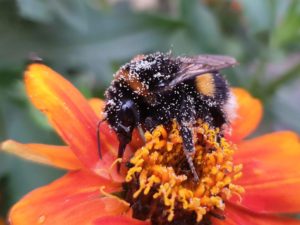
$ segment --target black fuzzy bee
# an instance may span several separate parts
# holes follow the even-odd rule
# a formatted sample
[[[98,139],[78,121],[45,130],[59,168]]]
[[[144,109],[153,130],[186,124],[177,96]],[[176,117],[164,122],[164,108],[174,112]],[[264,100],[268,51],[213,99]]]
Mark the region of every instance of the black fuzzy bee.
[[[119,140],[118,156],[122,157],[126,146],[131,140],[133,129],[138,128],[141,132],[145,129],[150,130],[160,124],[167,125],[171,123],[174,119],[179,123],[181,135],[183,139],[184,151],[191,170],[195,179],[198,180],[198,176],[194,168],[192,157],[194,150],[193,136],[191,128],[195,121],[199,118],[215,127],[221,127],[230,122],[234,105],[234,101],[229,89],[227,82],[219,72],[219,70],[236,65],[236,61],[233,57],[214,55],[201,55],[190,57],[173,57],[169,54],[156,53],[147,55],[140,55],[136,57],[130,62],[121,67],[115,75],[113,80],[110,86],[105,93],[106,97],[105,118],[117,135]]]

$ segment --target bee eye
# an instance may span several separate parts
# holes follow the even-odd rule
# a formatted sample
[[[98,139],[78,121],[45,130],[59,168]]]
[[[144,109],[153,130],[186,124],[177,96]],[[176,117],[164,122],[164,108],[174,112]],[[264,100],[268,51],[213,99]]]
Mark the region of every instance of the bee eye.
[[[134,107],[134,102],[131,100],[127,100],[124,102],[123,103],[121,107],[121,111],[124,113],[131,112]]]
[[[123,126],[133,126],[137,123],[139,119],[139,115],[135,105],[133,101],[131,100],[127,100],[123,102],[120,109],[118,113],[118,117]]]

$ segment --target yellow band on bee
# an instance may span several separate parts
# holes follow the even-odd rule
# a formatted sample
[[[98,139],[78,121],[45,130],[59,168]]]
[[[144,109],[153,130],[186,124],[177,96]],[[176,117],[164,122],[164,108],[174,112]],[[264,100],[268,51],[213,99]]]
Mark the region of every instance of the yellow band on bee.
[[[202,74],[196,77],[196,82],[195,80],[196,87],[198,92],[206,96],[213,97],[214,97],[216,89],[214,82],[214,78],[212,73],[204,73],[206,74]]]

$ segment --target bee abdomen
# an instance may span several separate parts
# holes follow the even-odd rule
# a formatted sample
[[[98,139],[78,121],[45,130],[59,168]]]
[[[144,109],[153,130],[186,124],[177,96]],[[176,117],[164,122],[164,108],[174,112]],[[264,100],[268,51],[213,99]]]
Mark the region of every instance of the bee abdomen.
[[[207,97],[211,99],[213,99],[219,103],[217,104],[222,104],[226,102],[229,96],[229,88],[227,82],[222,75],[216,72],[214,73],[208,73],[202,74],[200,75],[195,78],[195,85],[197,92],[201,94],[202,96]]]

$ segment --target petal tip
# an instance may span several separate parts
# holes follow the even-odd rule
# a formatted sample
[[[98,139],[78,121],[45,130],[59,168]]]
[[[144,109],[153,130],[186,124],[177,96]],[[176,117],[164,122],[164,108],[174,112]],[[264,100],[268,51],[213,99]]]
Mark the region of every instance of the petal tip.
[[[0,142],[0,150],[5,151],[7,151],[10,145],[14,143],[14,141],[10,139],[8,139],[2,142]]]
[[[237,117],[233,120],[232,125],[232,134],[228,134],[231,140],[236,142],[246,137],[255,130],[258,126],[262,118],[263,112],[263,106],[259,99],[256,98],[251,95],[247,90],[240,88],[232,88],[232,91],[236,98],[237,102]]]

